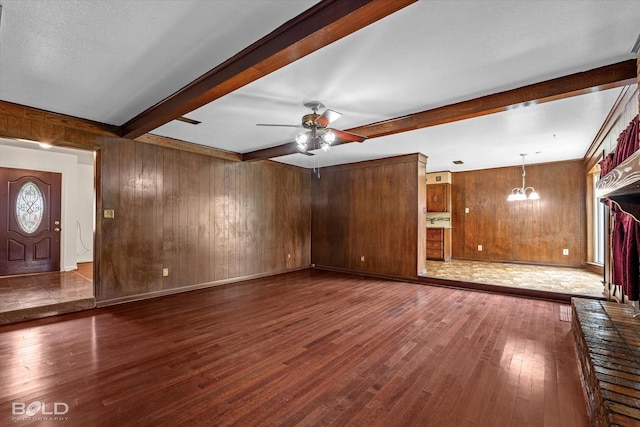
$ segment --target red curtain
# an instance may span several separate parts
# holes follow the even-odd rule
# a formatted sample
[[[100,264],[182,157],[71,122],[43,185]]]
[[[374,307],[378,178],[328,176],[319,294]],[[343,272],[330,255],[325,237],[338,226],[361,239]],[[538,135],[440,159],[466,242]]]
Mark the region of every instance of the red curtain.
[[[640,224],[631,216],[623,212],[613,203],[606,201],[611,210],[614,222],[612,236],[612,283],[622,286],[623,292],[632,300],[638,300],[640,295],[639,239],[640,235]],[[640,148],[639,125],[639,117],[636,116],[618,138],[616,149],[600,162],[601,170],[600,177],[604,176]]]

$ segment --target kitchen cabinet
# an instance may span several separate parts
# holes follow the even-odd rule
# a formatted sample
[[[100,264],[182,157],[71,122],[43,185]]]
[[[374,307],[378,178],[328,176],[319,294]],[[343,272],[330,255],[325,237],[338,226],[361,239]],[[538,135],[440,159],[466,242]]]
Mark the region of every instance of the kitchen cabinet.
[[[427,243],[426,252],[428,260],[432,260],[447,261],[451,259],[451,228],[427,228]]]
[[[451,201],[450,190],[451,184],[445,183],[439,184],[431,184],[427,185],[427,212],[451,212]]]

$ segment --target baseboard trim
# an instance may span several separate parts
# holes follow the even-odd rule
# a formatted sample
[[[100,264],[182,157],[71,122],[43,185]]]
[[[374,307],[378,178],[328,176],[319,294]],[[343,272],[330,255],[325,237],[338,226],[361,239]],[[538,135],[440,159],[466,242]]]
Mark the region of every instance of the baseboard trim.
[[[285,269],[269,272],[242,276],[221,280],[208,282],[152,292],[141,294],[137,294],[115,298],[95,301],[97,308],[121,304],[166,296],[197,290],[209,288],[227,284],[235,283],[253,279],[261,278],[283,274],[301,270],[308,269],[310,266],[302,266],[289,269]]]
[[[604,266],[601,264],[599,264],[591,262],[587,262],[586,264],[586,268],[587,270],[600,275],[603,276],[604,272]]]

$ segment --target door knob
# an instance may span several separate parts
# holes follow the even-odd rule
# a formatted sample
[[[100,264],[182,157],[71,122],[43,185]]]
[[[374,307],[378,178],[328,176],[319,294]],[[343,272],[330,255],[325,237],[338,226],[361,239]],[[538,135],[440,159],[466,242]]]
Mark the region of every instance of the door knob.
[[[55,225],[60,225],[60,221],[57,220],[55,221],[54,222]]]
[[[60,228],[57,227],[55,228],[54,229],[55,232],[60,232]]]

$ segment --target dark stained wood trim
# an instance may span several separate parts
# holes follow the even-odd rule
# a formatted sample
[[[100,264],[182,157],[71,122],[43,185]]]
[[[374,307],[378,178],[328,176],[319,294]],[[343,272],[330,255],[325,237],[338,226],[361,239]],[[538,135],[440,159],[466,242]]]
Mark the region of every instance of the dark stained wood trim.
[[[119,134],[119,127],[89,120],[52,112],[9,102],[5,101],[0,101],[0,116],[11,116],[20,119],[46,123],[47,125],[68,128],[103,135],[115,136]]]
[[[0,137],[18,140],[34,141],[60,147],[94,150],[99,148],[98,139],[105,135],[116,136],[119,132],[117,127],[92,121],[64,115],[8,102],[0,101]]]
[[[422,128],[481,116],[506,111],[511,108],[529,103],[537,104],[608,89],[633,84],[637,77],[636,64],[635,60],[628,60],[622,62],[529,85],[519,88],[485,96],[405,116],[391,119],[359,127],[348,129],[348,131],[372,138],[399,133]]]
[[[636,61],[632,59],[618,63],[522,87],[408,115],[348,129],[346,131],[370,138],[374,138],[472,118],[505,111],[512,107],[529,103],[539,103],[552,101],[602,90],[634,84],[637,78],[636,71]],[[298,152],[294,142],[243,154],[243,160],[256,160],[281,156]]]
[[[123,125],[121,136],[128,138],[135,138],[239,88],[289,64],[317,50],[413,3],[418,0],[352,0],[348,1],[324,0],[306,11],[170,96]]]
[[[242,161],[242,155],[237,153],[226,151],[188,142],[181,140],[163,136],[151,134],[147,133],[134,139],[137,141],[169,148],[172,148],[180,150],[209,156],[234,161]]]
[[[583,157],[585,166],[585,173],[588,173],[590,169],[594,167],[601,158],[601,150],[605,139],[620,116],[631,102],[637,102],[638,90],[636,86],[634,91],[632,86],[627,86],[620,94],[616,100],[607,117],[603,123],[589,148]]]
[[[422,153],[411,153],[413,154],[408,154],[382,158],[380,159],[366,160],[352,163],[330,166],[323,168],[325,172],[357,169],[362,168],[369,168],[379,166],[386,166],[403,163],[416,163],[414,162],[426,163],[428,157]]]
[[[99,149],[99,139],[104,136],[117,136],[119,132],[118,127],[60,114],[12,103],[0,101],[0,137],[18,140],[34,141],[61,147],[94,150]]]

